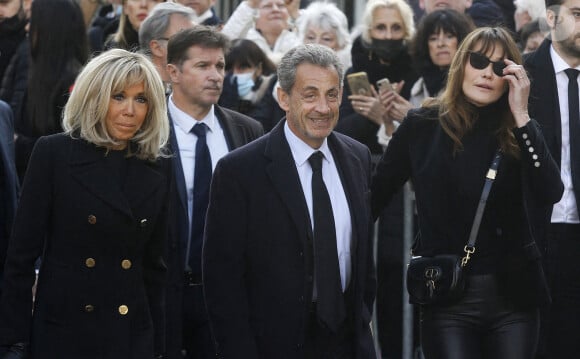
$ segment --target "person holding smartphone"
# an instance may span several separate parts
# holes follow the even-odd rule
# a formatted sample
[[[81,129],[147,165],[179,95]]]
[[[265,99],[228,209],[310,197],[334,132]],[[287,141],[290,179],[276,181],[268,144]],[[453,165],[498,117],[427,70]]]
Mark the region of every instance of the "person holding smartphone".
[[[461,44],[450,66],[447,87],[441,96],[420,108],[411,110],[395,133],[378,165],[371,186],[373,215],[377,215],[406,181],[411,180],[415,191],[420,235],[415,244],[413,254],[423,256],[446,254],[461,255],[470,232],[490,162],[499,148],[503,155],[490,192],[477,236],[476,250],[466,268],[467,284],[462,296],[457,302],[421,306],[421,344],[426,359],[533,359],[537,347],[539,323],[539,305],[549,298],[536,244],[544,235],[542,218],[548,218],[551,205],[559,200],[563,192],[559,169],[551,155],[537,122],[528,116],[529,79],[522,63],[520,52],[508,31],[502,28],[483,27],[471,32]]]

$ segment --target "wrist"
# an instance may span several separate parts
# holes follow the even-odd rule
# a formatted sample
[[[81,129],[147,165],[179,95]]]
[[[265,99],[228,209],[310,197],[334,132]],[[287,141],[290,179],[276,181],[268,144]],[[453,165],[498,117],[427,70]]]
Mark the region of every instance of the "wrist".
[[[517,127],[522,127],[526,125],[530,120],[530,119],[529,115],[527,111],[522,111],[520,112],[515,112],[513,113],[515,122]]]

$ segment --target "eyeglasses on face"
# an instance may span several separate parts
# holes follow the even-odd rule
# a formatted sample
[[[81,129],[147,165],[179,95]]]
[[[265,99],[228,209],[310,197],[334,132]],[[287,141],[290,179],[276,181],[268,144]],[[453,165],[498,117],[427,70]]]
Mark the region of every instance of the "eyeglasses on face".
[[[504,77],[503,70],[506,66],[503,59],[495,62],[490,60],[489,58],[482,54],[477,52],[471,52],[470,50],[469,61],[471,66],[476,69],[480,70],[485,69],[491,62],[492,66],[492,69],[495,74],[500,77]]]

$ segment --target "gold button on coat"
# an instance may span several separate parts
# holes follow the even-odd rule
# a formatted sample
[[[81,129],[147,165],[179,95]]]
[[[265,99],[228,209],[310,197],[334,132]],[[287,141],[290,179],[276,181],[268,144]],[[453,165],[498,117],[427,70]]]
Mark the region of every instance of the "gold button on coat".
[[[85,312],[89,313],[94,311],[94,306],[89,304],[87,306],[86,304],[84,308]]]
[[[87,258],[85,261],[85,263],[86,267],[91,268],[95,267],[96,263],[96,261],[92,258]]]
[[[121,262],[121,264],[122,268],[126,270],[131,268],[132,264],[130,260],[126,259]]]
[[[92,225],[96,224],[97,219],[96,216],[92,215],[89,215],[88,218],[88,223]]]
[[[122,305],[120,306],[119,306],[118,310],[121,315],[125,315],[127,314],[129,310],[127,306],[126,305]]]

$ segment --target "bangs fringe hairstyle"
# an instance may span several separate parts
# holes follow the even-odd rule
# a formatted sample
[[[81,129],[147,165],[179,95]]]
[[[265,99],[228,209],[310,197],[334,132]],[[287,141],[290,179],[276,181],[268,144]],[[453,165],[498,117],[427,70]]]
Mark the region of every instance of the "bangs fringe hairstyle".
[[[153,161],[163,155],[162,149],[168,141],[169,133],[169,126],[164,88],[160,77],[156,70],[145,56],[120,49],[113,49],[99,55],[90,61],[79,75],[63,114],[63,128],[72,138],[77,136],[98,146],[110,148],[121,144],[111,137],[106,128],[106,119],[110,102],[113,95],[121,92],[131,86],[144,82],[144,94],[148,102],[148,110],[144,121],[140,129],[130,141],[136,145],[136,149],[128,146],[129,150],[135,149],[131,154],[138,158]]]
[[[475,50],[487,55],[491,54],[497,47],[503,52],[502,58],[507,58],[518,64],[522,64],[522,58],[519,50],[508,30],[500,27],[483,27],[475,30],[468,35],[461,44],[450,66],[447,85],[444,92],[439,99],[427,104],[427,106],[439,106],[439,120],[443,129],[454,142],[454,153],[463,149],[462,140],[463,136],[472,129],[478,118],[478,112],[476,107],[467,101],[462,89],[466,65],[469,60],[469,52]],[[508,89],[498,100],[501,107],[500,127],[496,134],[500,147],[505,154],[518,158],[520,153],[517,143],[512,131],[516,124],[508,103]]]
[[[475,27],[472,21],[465,15],[451,9],[443,9],[432,12],[424,17],[419,24],[414,38],[411,43],[410,52],[414,60],[416,68],[420,71],[427,68],[435,66],[433,63],[429,54],[429,37],[434,34],[439,34],[439,32],[449,33],[457,38],[458,47],[465,38]]]

